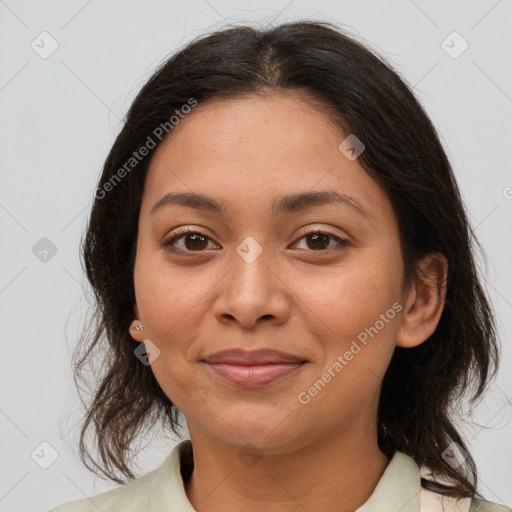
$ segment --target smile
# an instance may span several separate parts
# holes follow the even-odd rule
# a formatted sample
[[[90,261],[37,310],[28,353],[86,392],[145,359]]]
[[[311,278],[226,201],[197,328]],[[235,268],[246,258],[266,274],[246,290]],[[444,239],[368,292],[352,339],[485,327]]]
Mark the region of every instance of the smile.
[[[301,362],[278,363],[254,365],[241,365],[222,363],[210,363],[206,362],[207,366],[218,376],[228,381],[241,386],[248,387],[261,387],[296,372],[307,363]]]

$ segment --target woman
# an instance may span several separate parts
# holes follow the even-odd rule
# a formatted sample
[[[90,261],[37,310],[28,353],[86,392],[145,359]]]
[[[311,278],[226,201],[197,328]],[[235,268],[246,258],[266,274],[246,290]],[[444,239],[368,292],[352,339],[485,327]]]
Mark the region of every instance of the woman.
[[[264,30],[238,26],[198,38],[165,62],[140,91],[106,160],[83,246],[85,268],[97,301],[97,321],[90,345],[78,363],[77,374],[101,338],[108,342],[104,371],[82,429],[80,446],[83,462],[121,484],[117,471],[132,481],[112,491],[59,506],[53,512],[138,510],[215,512],[219,510],[270,511],[356,511],[511,510],[488,501],[476,492],[477,476],[474,462],[455,425],[452,411],[462,398],[477,399],[496,372],[498,356],[493,315],[474,266],[473,237],[451,167],[434,127],[410,89],[386,61],[330,23],[295,22]],[[128,464],[129,449],[142,430],[151,428],[159,418],[177,434],[180,412],[186,419],[191,440],[181,440],[160,467],[136,480]],[[101,461],[93,460],[84,444],[85,431],[93,423]]]

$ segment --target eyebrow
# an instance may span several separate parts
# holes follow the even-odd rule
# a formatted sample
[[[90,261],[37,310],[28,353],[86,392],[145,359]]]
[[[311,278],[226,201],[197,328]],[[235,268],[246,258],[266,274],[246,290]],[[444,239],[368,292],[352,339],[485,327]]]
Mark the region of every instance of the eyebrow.
[[[346,206],[367,219],[371,219],[369,212],[355,199],[351,197],[334,190],[324,190],[326,191],[307,192],[288,195],[274,199],[272,203],[272,212],[274,215],[287,214],[307,209],[312,207],[330,204],[340,204]],[[164,207],[175,205],[209,211],[222,215],[228,210],[226,203],[207,195],[195,193],[168,193],[155,203],[150,212],[149,216],[151,217]]]

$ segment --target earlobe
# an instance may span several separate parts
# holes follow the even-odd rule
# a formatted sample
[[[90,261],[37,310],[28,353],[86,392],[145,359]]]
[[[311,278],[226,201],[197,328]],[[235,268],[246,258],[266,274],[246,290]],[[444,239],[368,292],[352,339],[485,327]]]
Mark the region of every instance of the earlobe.
[[[142,324],[140,320],[133,320],[131,323],[129,330],[130,334],[134,340],[141,342],[144,341],[143,325]]]
[[[140,342],[144,341],[144,337],[142,321],[137,319],[140,318],[138,309],[136,304],[134,304],[134,312],[135,320],[132,321],[129,330],[130,336],[136,341]]]
[[[417,264],[418,272],[421,277],[407,294],[399,332],[397,340],[397,346],[411,348],[419,345],[428,339],[434,332],[440,320],[445,304],[447,285],[447,276],[448,266],[446,257],[440,253],[430,253]]]

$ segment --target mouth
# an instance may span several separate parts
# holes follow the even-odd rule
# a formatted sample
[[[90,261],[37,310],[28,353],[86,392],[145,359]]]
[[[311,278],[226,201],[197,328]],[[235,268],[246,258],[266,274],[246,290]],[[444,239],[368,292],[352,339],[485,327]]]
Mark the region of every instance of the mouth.
[[[252,388],[263,387],[273,382],[295,374],[308,363],[306,362],[284,362],[257,364],[248,364],[214,363],[206,361],[202,361],[210,368],[215,375],[225,380],[240,386]]]
[[[307,362],[306,358],[289,353],[272,349],[259,349],[250,351],[235,348],[220,351],[205,357],[203,360],[209,363],[221,363],[237,365],[249,365],[251,366],[269,364]]]
[[[237,385],[252,388],[261,387],[276,381],[295,374],[309,362],[306,358],[285,352],[271,349],[260,349],[249,351],[242,349],[230,349],[217,352],[208,356],[199,362],[206,364],[210,368],[214,375]]]

